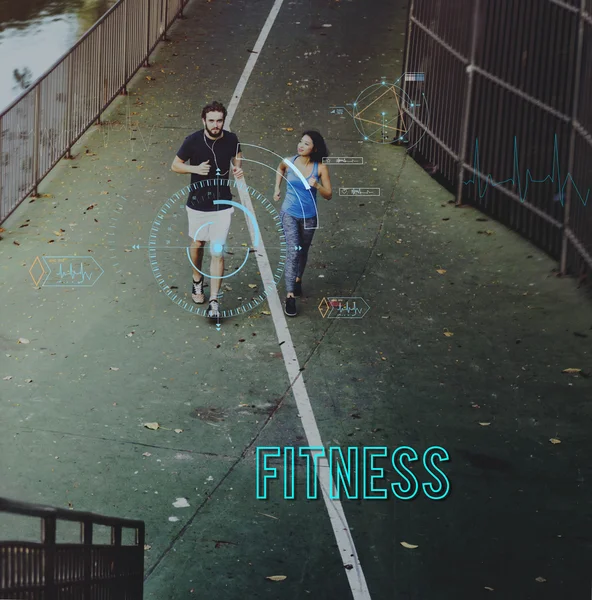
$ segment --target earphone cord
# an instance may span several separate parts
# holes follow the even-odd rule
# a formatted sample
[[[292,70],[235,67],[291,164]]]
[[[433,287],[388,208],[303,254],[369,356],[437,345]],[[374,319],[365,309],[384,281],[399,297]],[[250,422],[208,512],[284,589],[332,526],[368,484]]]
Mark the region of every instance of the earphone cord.
[[[207,142],[206,138],[205,133],[205,131],[203,135],[204,137],[204,141],[207,147],[209,148],[213,155],[217,170],[220,170],[217,162],[217,158],[213,148],[217,140],[218,139],[215,139],[211,147],[210,146]],[[229,173],[229,170],[225,173],[220,175],[220,177],[223,177]]]

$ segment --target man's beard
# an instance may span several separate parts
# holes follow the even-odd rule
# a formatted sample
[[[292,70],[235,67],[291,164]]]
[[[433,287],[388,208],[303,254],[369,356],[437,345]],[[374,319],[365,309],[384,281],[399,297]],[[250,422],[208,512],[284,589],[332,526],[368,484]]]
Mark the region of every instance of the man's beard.
[[[221,136],[222,134],[222,126],[220,129],[217,133],[213,133],[207,125],[206,126],[206,130],[209,136],[210,136],[213,138],[217,138]]]

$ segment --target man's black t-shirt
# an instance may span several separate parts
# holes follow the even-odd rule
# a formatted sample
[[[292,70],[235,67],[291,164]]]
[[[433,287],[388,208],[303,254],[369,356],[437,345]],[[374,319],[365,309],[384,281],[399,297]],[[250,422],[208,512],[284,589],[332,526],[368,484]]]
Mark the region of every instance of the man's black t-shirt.
[[[215,140],[206,137],[203,129],[187,136],[177,154],[182,161],[190,160],[192,166],[198,165],[208,160],[211,167],[208,176],[203,176],[195,173],[191,173],[191,184],[197,183],[207,180],[221,179],[227,185],[217,185],[213,182],[205,186],[197,186],[190,194],[186,205],[192,209],[207,212],[225,210],[233,207],[226,205],[214,205],[213,200],[231,200],[232,196],[229,185],[225,180],[229,180],[231,160],[241,151],[238,137],[233,133],[223,129],[223,136]]]

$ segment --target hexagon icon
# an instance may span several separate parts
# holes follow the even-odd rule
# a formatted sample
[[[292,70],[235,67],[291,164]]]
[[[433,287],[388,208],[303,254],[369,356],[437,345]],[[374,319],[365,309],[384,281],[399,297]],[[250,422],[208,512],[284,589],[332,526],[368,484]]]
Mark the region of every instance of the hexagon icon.
[[[362,297],[329,297],[327,299],[330,310],[326,316],[326,318],[344,318],[357,319],[362,318],[367,314],[370,309],[369,305]]]
[[[85,256],[56,256],[52,257],[43,257],[43,261],[48,272],[48,275],[42,285],[45,287],[92,287],[104,272],[104,271],[93,257]]]

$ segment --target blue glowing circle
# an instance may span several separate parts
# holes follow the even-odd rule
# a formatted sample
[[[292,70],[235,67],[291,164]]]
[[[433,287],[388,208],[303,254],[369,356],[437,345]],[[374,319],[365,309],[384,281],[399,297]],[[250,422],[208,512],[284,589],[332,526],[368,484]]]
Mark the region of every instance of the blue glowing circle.
[[[214,204],[226,205],[238,208],[250,223],[253,234],[253,243],[243,243],[236,247],[237,252],[230,252],[236,248],[216,242],[212,246],[212,250],[230,255],[226,260],[239,261],[237,266],[229,274],[214,278],[227,281],[241,272],[252,281],[256,280],[258,269],[255,261],[248,262],[249,257],[262,241],[262,225],[273,237],[273,242],[268,247],[271,262],[277,262],[274,274],[274,281],[261,291],[253,292],[253,284],[245,285],[242,292],[242,297],[249,295],[247,300],[232,308],[224,308],[230,295],[241,296],[240,286],[242,282],[232,284],[232,292],[226,291],[224,303],[221,307],[221,317],[226,318],[246,313],[263,303],[269,292],[278,284],[283,273],[286,256],[286,242],[279,216],[274,206],[259,192],[239,181],[222,179],[211,179],[192,184],[175,193],[164,203],[153,222],[149,238],[148,255],[153,274],[161,290],[179,307],[191,313],[207,317],[207,304],[197,305],[193,303],[190,294],[190,269],[185,260],[180,260],[178,252],[169,252],[175,250],[184,250],[191,263],[191,258],[187,242],[187,220],[185,214],[185,202],[193,191],[201,187],[208,187],[219,184],[233,188],[240,186],[247,191],[254,205],[258,204],[262,209],[256,211],[260,221],[241,204],[230,200],[214,200]],[[176,236],[182,242],[174,246],[169,239],[164,245],[159,238],[167,229],[171,231],[165,237]],[[236,211],[232,222],[244,223],[244,219],[239,222]],[[251,274],[242,270],[250,264]],[[199,270],[206,278],[213,279],[214,277]],[[174,286],[177,276],[180,283]],[[231,232],[239,227],[231,226]],[[236,253],[241,258],[233,258]],[[193,238],[197,239],[197,231]]]

